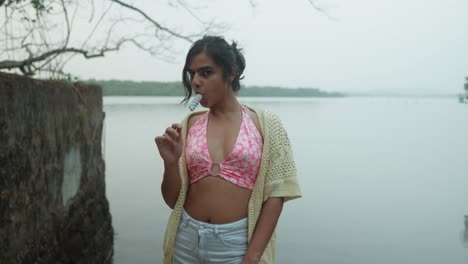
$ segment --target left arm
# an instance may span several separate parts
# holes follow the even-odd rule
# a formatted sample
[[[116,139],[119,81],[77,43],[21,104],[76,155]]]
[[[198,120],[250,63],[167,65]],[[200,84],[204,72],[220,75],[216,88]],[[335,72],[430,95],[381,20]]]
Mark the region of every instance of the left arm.
[[[261,212],[253,234],[248,246],[246,253],[242,262],[242,264],[258,264],[263,253],[274,231],[276,226],[283,207],[283,198],[279,197],[271,197],[263,204]]]

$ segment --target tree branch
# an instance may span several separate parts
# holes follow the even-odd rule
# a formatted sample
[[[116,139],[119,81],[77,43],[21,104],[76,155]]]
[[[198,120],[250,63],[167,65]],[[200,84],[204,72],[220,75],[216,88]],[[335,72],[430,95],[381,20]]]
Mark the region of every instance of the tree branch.
[[[16,61],[14,60],[8,60],[0,61],[0,69],[10,69],[15,68],[19,69],[26,75],[34,75],[35,72],[42,69],[42,66],[38,68],[34,67],[34,63],[40,62],[46,60],[52,56],[56,56],[67,53],[72,53],[79,54],[83,55],[86,59],[90,59],[98,57],[104,57],[105,53],[119,50],[121,46],[125,43],[129,42],[140,48],[149,52],[151,52],[149,49],[144,47],[139,43],[132,38],[122,39],[117,43],[115,47],[105,47],[101,49],[98,53],[92,53],[86,50],[77,48],[63,48],[51,50],[40,55],[35,57],[32,57],[30,52],[30,58],[23,60]],[[31,69],[35,68],[36,70]]]
[[[66,25],[67,33],[65,42],[64,47],[68,46],[68,45],[70,38],[71,31],[71,27],[68,14],[68,11],[65,4],[64,0],[61,0],[62,7],[64,12],[64,16],[66,23]]]
[[[153,24],[159,29],[168,33],[178,38],[183,39],[191,43],[193,42],[193,40],[186,36],[181,35],[165,27],[164,27],[160,24],[147,15],[146,13],[139,9],[131,5],[130,5],[118,0],[110,0],[118,4],[134,11],[142,15],[142,16]]]
[[[17,61],[12,60],[8,60],[0,61],[0,69],[5,69],[20,68],[29,67],[33,64],[47,59],[52,56],[55,56],[66,53],[76,53],[81,54],[87,59],[99,57],[103,57],[106,52],[119,50],[120,46],[126,42],[134,42],[131,40],[124,40],[120,42],[113,48],[105,48],[101,49],[99,53],[92,53],[86,50],[75,48],[63,48],[51,50],[40,55],[35,57],[31,57],[25,60]]]
[[[328,17],[330,19],[335,20],[337,19],[333,17],[329,14],[328,13],[325,9],[321,8],[316,2],[317,1],[312,0],[308,0],[309,4],[317,11],[322,13]]]
[[[82,43],[81,48],[83,48],[92,37],[100,24],[109,11],[112,5],[111,3],[107,8],[102,14],[95,25],[94,26],[92,30],[85,41]]]
[[[33,75],[42,71],[62,73],[65,66],[74,56],[82,56],[87,59],[98,57],[103,57],[105,53],[119,50],[124,43],[128,43],[155,56],[164,56],[174,50],[173,42],[183,40],[193,44],[194,39],[216,30],[220,31],[228,26],[216,21],[211,21],[197,12],[197,7],[190,4],[188,0],[168,0],[175,3],[196,20],[197,29],[192,32],[186,31],[183,27],[180,31],[174,27],[168,28],[166,23],[162,23],[162,17],[156,20],[151,17],[150,11],[136,6],[129,0],[108,0],[105,4],[95,6],[95,0],[78,1],[74,0],[18,0],[0,0],[0,7],[5,7],[5,15],[1,16],[5,18],[5,22],[0,22],[0,45],[5,44],[5,48],[0,51],[0,55],[7,54],[0,61],[0,69],[19,70],[26,75]],[[117,24],[121,25],[129,20],[122,18],[122,14],[131,16],[138,28],[132,28],[128,31],[126,26],[123,30],[118,30]],[[81,31],[75,27],[75,18],[88,21],[89,30]],[[314,9],[328,16],[325,9],[316,4],[318,0],[307,0]],[[258,0],[248,0],[253,9],[257,4]],[[119,13],[120,17],[113,24],[112,21]],[[86,16],[81,16],[79,10],[85,12]],[[42,6],[37,8],[37,2]],[[114,14],[113,6],[117,9]]]

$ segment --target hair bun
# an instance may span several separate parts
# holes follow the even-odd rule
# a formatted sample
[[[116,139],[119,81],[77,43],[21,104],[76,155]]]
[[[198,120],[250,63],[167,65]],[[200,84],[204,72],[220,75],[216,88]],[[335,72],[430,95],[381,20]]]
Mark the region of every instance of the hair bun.
[[[231,46],[237,53],[237,42],[233,41],[231,45]]]

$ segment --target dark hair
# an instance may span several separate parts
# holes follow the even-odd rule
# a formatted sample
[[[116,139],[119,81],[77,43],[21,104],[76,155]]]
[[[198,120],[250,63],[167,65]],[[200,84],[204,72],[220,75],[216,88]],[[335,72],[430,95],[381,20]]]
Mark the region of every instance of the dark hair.
[[[242,55],[241,50],[237,48],[237,43],[233,41],[230,46],[223,37],[217,36],[205,36],[193,43],[187,55],[184,67],[182,73],[182,79],[185,90],[185,97],[182,102],[188,101],[192,94],[191,81],[188,72],[188,68],[194,56],[204,52],[213,59],[214,62],[222,68],[223,72],[223,78],[226,79],[230,74],[234,73],[235,75],[231,85],[234,92],[240,91],[240,82],[244,77],[242,75],[246,65],[244,56]]]

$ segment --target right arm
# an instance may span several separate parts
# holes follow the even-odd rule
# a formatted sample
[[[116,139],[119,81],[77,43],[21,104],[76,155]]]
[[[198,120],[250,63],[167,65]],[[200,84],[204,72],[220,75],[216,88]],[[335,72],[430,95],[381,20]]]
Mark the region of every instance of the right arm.
[[[161,186],[161,192],[164,200],[169,207],[173,209],[176,203],[181,187],[181,182],[179,168],[179,161],[182,151],[182,141],[181,132],[182,128],[180,124],[173,124],[171,127],[167,128],[165,133],[161,136],[156,137],[155,140],[160,155],[164,162],[164,169],[163,180]]]
[[[164,169],[163,180],[161,186],[161,190],[163,198],[167,205],[172,209],[173,209],[177,201],[178,196],[180,191],[181,185],[180,175],[178,162],[169,163],[169,162],[164,161]]]

